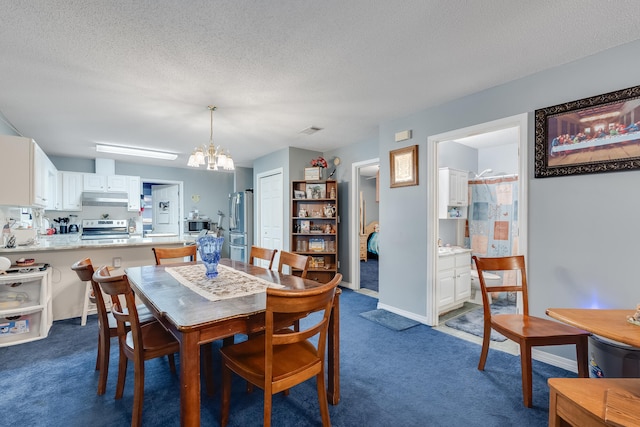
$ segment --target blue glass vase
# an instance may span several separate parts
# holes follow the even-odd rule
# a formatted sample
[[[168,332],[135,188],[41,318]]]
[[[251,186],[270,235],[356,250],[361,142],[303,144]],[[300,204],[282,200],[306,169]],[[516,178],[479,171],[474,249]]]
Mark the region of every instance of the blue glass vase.
[[[212,235],[205,235],[205,236],[197,238],[197,245],[200,258],[206,266],[206,277],[211,279],[217,277],[218,273],[218,266],[221,255],[221,252],[224,239],[223,237],[216,237]]]

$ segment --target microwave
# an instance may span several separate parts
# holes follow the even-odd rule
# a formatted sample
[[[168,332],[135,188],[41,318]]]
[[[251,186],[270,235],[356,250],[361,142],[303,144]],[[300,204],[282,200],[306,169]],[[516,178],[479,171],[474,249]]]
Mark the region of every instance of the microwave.
[[[212,224],[210,220],[198,219],[192,219],[190,220],[185,220],[185,233],[197,233],[203,230],[212,230]]]

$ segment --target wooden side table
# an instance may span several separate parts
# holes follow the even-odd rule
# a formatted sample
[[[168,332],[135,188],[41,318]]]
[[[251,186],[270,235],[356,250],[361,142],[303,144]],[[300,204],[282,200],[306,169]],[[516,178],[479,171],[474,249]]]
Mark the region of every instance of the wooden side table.
[[[550,389],[549,416],[549,427],[564,426],[586,427],[597,426],[640,425],[640,414],[638,409],[627,409],[631,408],[640,408],[640,379],[636,378],[610,379],[606,378],[550,378],[548,382]]]

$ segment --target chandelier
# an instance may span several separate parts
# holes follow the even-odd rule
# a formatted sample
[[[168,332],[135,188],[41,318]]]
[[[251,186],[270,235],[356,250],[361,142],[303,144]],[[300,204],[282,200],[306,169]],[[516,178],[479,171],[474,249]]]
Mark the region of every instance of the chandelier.
[[[215,146],[213,142],[213,112],[217,108],[214,106],[208,106],[210,113],[210,137],[208,146],[203,144],[202,146],[196,147],[190,156],[187,165],[191,167],[199,167],[205,164],[207,169],[216,171],[221,170],[235,170],[234,162],[228,150],[226,151],[219,146]]]

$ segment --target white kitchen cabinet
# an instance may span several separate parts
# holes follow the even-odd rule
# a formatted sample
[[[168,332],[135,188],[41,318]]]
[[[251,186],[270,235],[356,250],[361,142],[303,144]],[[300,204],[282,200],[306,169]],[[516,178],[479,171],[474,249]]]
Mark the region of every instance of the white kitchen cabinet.
[[[64,211],[82,211],[82,195],[84,184],[84,173],[63,171],[61,172],[62,180],[62,207]]]
[[[461,219],[467,217],[468,194],[468,171],[449,168],[440,168],[438,180],[439,182],[438,196],[439,200],[439,219]]]
[[[0,135],[0,150],[5,161],[0,169],[0,181],[5,184],[0,194],[0,205],[9,206],[32,207],[47,207],[49,179],[49,170],[55,170],[55,165],[48,169],[49,159],[35,141],[29,138],[5,135]],[[52,186],[57,182],[57,177]]]
[[[107,189],[106,176],[104,175],[93,174],[89,173],[85,173],[83,176],[83,191],[92,192],[105,192]]]
[[[103,175],[87,173],[84,176],[83,187],[84,191],[93,192],[121,192],[123,193],[128,192],[128,176],[120,175]]]
[[[52,291],[49,270],[29,273],[14,273],[0,276],[0,348],[40,339],[47,337],[53,321],[52,306]]]
[[[470,251],[464,251],[462,252],[452,252],[441,254],[438,259],[438,313],[441,314],[460,307],[471,298],[471,282],[470,278],[471,264]]]
[[[127,183],[128,187],[127,189],[129,201],[128,204],[128,211],[140,211],[141,204],[141,198],[140,196],[142,192],[141,185],[141,180],[139,176],[127,176]]]
[[[128,176],[118,175],[108,175],[106,178],[107,185],[106,192],[128,192],[129,189],[128,184]]]
[[[58,178],[58,170],[48,157],[42,152],[44,158],[43,160],[45,164],[44,180],[45,194],[46,195],[45,202],[46,202],[45,209],[48,210],[60,210],[61,208],[60,192],[58,190],[59,179]]]

